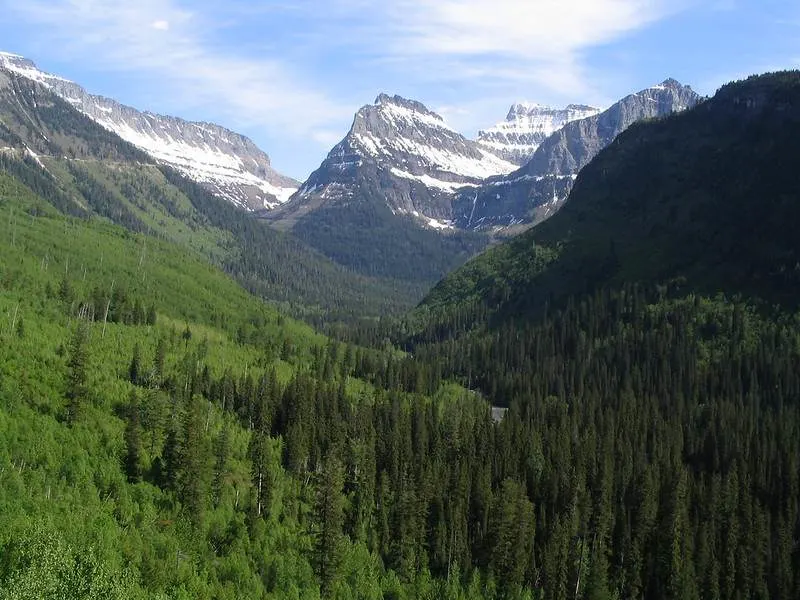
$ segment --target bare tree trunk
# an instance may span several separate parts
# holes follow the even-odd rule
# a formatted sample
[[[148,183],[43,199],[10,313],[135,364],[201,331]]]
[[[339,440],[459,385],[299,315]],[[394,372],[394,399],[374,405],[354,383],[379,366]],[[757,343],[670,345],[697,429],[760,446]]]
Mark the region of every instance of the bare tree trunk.
[[[15,308],[12,320],[11,325],[10,333],[13,334],[17,318],[19,306],[19,302],[15,307]]]
[[[259,469],[258,481],[257,506],[257,514],[260,518],[261,514],[262,492],[263,469]]]
[[[105,311],[104,318],[102,333],[102,337],[104,338],[109,310],[110,308],[111,298],[113,295],[114,284],[114,280],[112,280],[109,299],[108,299]]]

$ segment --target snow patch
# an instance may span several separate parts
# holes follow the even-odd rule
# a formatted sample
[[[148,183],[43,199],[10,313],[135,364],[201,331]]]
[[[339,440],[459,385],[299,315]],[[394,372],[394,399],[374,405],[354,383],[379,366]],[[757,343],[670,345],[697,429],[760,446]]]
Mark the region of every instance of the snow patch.
[[[434,229],[440,230],[453,229],[454,226],[452,221],[442,221],[432,218],[427,218],[427,225]]]
[[[451,193],[453,193],[460,188],[465,187],[477,187],[478,184],[472,183],[463,183],[446,181],[435,178],[429,175],[415,175],[392,166],[389,172],[398,177],[418,181],[426,186],[436,188]]]
[[[519,102],[512,105],[505,120],[490,128],[478,131],[478,143],[483,147],[504,156],[513,156],[522,162],[532,155],[544,140],[570,122],[598,114],[600,109],[582,105],[569,105],[564,108],[555,108],[531,102]]]

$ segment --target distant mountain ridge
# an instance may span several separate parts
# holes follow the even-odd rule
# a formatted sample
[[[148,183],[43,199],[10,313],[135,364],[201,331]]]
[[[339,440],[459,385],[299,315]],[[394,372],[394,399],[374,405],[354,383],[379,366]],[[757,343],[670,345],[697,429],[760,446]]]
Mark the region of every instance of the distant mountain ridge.
[[[171,166],[221,197],[242,208],[255,210],[274,207],[288,199],[300,183],[272,169],[269,157],[248,138],[216,124],[201,122],[190,122],[176,117],[164,116],[140,111],[109,98],[90,94],[78,84],[58,76],[43,72],[31,61],[21,56],[0,52],[0,69],[21,76],[45,86],[102,126],[144,151],[155,159]]]
[[[380,94],[373,104],[362,106],[355,115],[350,131],[330,152],[319,168],[313,172],[291,200],[270,218],[291,222],[319,206],[346,203],[356,196],[368,194],[374,186],[373,201],[384,202],[393,214],[413,216],[423,225],[434,228],[450,227],[452,194],[461,186],[476,186],[487,177],[513,171],[515,165],[496,156],[448,126],[441,117],[419,102],[394,95]]]
[[[419,102],[394,95],[380,94],[373,103],[359,108],[346,136],[333,148],[319,167],[286,204],[263,214],[276,227],[291,230],[302,239],[342,265],[365,274],[423,280],[432,283],[485,247],[488,236],[462,233],[452,226],[452,202],[458,188],[477,186],[489,176],[513,171],[516,166],[495,156],[448,126],[442,118]]]
[[[556,215],[505,244],[493,248],[444,279],[428,297],[426,304],[449,309],[478,300],[485,306],[508,316],[532,312],[569,297],[606,286],[627,283],[662,284],[667,282],[684,292],[740,294],[797,309],[800,280],[800,242],[795,229],[800,217],[800,173],[795,167],[800,137],[800,70],[758,76],[723,86],[712,98],[664,119],[639,122],[626,130],[579,173],[568,202]],[[598,130],[615,115],[623,116],[633,100],[629,99],[593,127]],[[677,103],[694,98],[687,89],[668,84]],[[637,97],[649,98],[665,90],[657,88]],[[554,147],[566,149],[567,131]],[[560,164],[573,168],[565,154]]]
[[[568,123],[544,140],[527,163],[512,173],[486,181],[478,188],[461,191],[454,207],[455,223],[458,227],[469,229],[487,229],[527,222],[537,222],[554,214],[568,197],[573,182],[579,171],[622,132],[637,121],[661,117],[693,107],[702,99],[689,87],[669,78],[662,83],[625,97],[600,113]]]
[[[585,105],[571,104],[563,108],[554,108],[536,103],[520,102],[512,105],[505,120],[492,127],[478,131],[477,140],[480,146],[506,160],[521,166],[528,161],[544,140],[570,122],[598,114],[601,109]]]

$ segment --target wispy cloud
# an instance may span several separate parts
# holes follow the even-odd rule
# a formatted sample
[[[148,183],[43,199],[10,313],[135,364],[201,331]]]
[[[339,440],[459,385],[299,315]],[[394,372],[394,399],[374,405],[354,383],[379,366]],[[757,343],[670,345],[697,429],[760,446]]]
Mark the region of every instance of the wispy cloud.
[[[86,59],[95,67],[117,71],[132,71],[158,81],[169,94],[179,94],[179,103],[193,107],[202,106],[213,107],[215,115],[221,113],[239,124],[265,127],[276,133],[313,137],[314,131],[351,110],[331,101],[329,96],[302,81],[276,57],[238,56],[227,48],[219,50],[212,41],[215,23],[200,12],[185,9],[173,0],[139,0],[130,3],[113,0],[27,0],[23,3],[6,2],[7,8],[23,20],[35,24],[40,32],[77,59]]]
[[[364,54],[376,60],[391,62],[396,68],[413,70],[416,75],[434,80],[467,81],[492,84],[524,81],[564,93],[582,93],[587,81],[583,56],[593,48],[608,43],[689,7],[692,0],[573,0],[567,4],[560,0],[436,0],[397,0],[381,3],[366,3],[359,0],[333,0],[341,12],[349,9],[351,18],[360,25],[360,35],[347,43],[361,45]]]
[[[620,39],[682,9],[695,0],[553,0],[327,0],[266,0],[256,3],[249,0],[135,0],[0,0],[0,10],[27,25],[41,43],[93,71],[128,72],[160,98],[168,95],[170,101],[159,105],[180,114],[199,114],[262,135],[262,139],[287,141],[287,145],[329,146],[342,136],[354,109],[380,91],[422,91],[419,100],[442,105],[462,104],[465,110],[454,107],[449,116],[468,131],[490,124],[520,95],[537,94],[537,98],[558,96],[586,102],[604,95],[595,86],[604,76],[588,69],[586,59],[592,49]]]

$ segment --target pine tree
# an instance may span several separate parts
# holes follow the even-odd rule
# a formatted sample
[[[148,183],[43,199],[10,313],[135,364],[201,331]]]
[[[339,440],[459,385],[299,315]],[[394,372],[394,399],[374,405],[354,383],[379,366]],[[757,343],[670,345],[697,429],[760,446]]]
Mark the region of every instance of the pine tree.
[[[88,324],[84,321],[78,321],[70,343],[68,365],[68,375],[66,388],[67,408],[67,422],[73,424],[79,419],[83,411],[88,396],[87,381],[88,348],[89,334]]]
[[[316,534],[315,545],[315,561],[316,571],[320,581],[321,597],[326,598],[333,598],[334,586],[338,574],[342,550],[342,532],[344,517],[344,499],[342,491],[344,479],[342,466],[338,458],[330,456],[325,462],[322,468],[317,485],[315,508]]]
[[[126,448],[125,463],[125,469],[128,479],[132,484],[141,481],[142,473],[142,454],[139,399],[135,390],[131,392],[127,410],[127,417],[124,437]]]
[[[179,444],[179,435],[176,423],[174,417],[166,436],[162,453],[163,472],[162,476],[161,486],[165,489],[173,492],[177,491],[178,485],[179,455],[180,451]]]
[[[208,451],[203,433],[204,429],[204,421],[201,404],[201,398],[197,396],[192,396],[186,409],[184,417],[181,445],[179,456],[178,487],[179,496],[184,506],[196,524],[201,522],[204,514],[206,499],[208,475]]]
[[[68,309],[74,301],[75,293],[71,283],[66,276],[61,280],[59,287],[58,295],[60,300],[66,305]]]
[[[155,326],[157,321],[157,316],[155,304],[151,304],[149,308],[147,314],[146,320],[146,324],[150,326]]]
[[[156,346],[153,367],[153,374],[156,385],[160,386],[164,377],[164,371],[166,359],[166,339],[160,336]]]
[[[522,585],[529,570],[533,549],[535,523],[533,506],[527,496],[524,486],[507,477],[503,482],[495,504],[491,527],[492,533],[491,565],[493,571],[498,577],[507,591],[514,590]]]
[[[132,384],[137,385],[140,383],[141,371],[141,349],[139,344],[137,343],[134,348],[132,358],[128,370],[129,380]]]
[[[218,506],[221,499],[223,486],[228,466],[227,466],[231,451],[230,444],[230,433],[228,424],[226,422],[223,426],[216,440],[214,449],[215,457],[214,475],[212,483],[212,491],[214,506]]]

